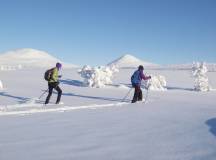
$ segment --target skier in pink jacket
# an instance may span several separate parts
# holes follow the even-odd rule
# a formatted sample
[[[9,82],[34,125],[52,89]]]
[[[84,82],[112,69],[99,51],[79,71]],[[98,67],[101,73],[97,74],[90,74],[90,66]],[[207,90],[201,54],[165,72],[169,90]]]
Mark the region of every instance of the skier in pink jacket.
[[[132,103],[135,103],[137,101],[142,101],[143,97],[141,87],[140,89],[141,85],[141,81],[144,80],[152,79],[151,78],[151,76],[145,76],[143,72],[144,71],[144,67],[141,65],[137,68],[139,69],[135,71],[131,78],[131,81],[132,85],[135,89],[134,95],[133,98]]]

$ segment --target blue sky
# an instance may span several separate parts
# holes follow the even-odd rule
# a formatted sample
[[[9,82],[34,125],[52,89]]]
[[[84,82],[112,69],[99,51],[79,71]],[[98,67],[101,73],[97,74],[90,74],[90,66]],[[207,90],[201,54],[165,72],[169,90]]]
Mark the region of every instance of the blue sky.
[[[65,61],[75,64],[84,65],[82,64],[98,65],[105,64],[126,53],[129,53],[141,59],[155,63],[162,64],[185,63],[191,62],[195,60],[201,60],[209,62],[216,62],[216,0],[0,0],[0,53],[13,49],[22,48],[31,48],[43,50]]]

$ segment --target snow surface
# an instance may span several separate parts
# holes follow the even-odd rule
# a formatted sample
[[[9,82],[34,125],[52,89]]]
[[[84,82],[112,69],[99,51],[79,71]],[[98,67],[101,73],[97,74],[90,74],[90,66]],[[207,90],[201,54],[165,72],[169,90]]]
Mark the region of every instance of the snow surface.
[[[33,68],[38,68],[53,67],[58,62],[62,63],[64,68],[68,68],[77,67],[74,65],[65,63],[58,59],[50,55],[46,52],[29,48],[25,48],[23,49],[19,49],[6,52],[0,54],[0,66],[1,70],[10,70],[21,69],[22,67]]]
[[[158,66],[158,65],[148,62],[143,61],[129,54],[125,54],[127,55],[124,55],[121,57],[117,59],[112,62],[109,63],[108,66],[117,66],[119,68],[136,68],[140,65],[143,65],[145,67],[154,67]]]
[[[197,92],[193,91],[193,85],[194,81],[190,71],[152,70],[146,70],[146,75],[165,75],[167,84],[167,92],[159,92],[149,91],[148,96],[147,103],[142,103],[130,104],[133,94],[132,90],[124,102],[121,102],[123,97],[127,94],[130,89],[130,77],[134,70],[130,69],[122,69],[113,80],[113,84],[105,88],[90,88],[82,86],[82,79],[75,69],[62,70],[63,77],[60,85],[63,91],[62,101],[64,105],[57,105],[53,104],[57,95],[53,94],[50,105],[44,106],[45,95],[41,100],[36,99],[46,90],[47,85],[43,78],[44,69],[23,69],[21,70],[1,72],[0,78],[4,83],[4,90],[0,92],[0,160],[15,160],[19,159],[26,160],[71,160],[75,159],[82,160],[132,160],[202,160],[215,160],[216,154],[216,134],[215,91],[205,92]],[[213,88],[216,88],[216,72],[208,72],[209,82]],[[145,98],[146,91],[142,90]]]

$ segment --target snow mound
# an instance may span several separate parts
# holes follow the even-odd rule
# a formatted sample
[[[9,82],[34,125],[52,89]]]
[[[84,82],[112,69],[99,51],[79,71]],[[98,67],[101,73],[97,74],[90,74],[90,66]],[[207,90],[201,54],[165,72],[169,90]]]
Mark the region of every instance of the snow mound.
[[[164,91],[166,90],[165,86],[166,88],[166,80],[164,76],[160,75],[156,76],[151,76],[151,80],[150,78],[149,80],[144,82],[145,89],[146,88],[150,89],[148,90],[159,91]]]
[[[93,67],[86,65],[82,68],[82,69],[78,71],[78,72],[84,80],[84,84],[86,84],[86,86],[99,88],[104,87],[106,86],[104,85],[112,84],[112,80],[113,76],[114,73],[118,72],[118,70],[115,66],[109,67],[100,66],[98,67]]]
[[[0,90],[4,89],[3,88],[3,84],[1,80],[0,81]]]
[[[43,68],[52,67],[58,62],[62,63],[64,68],[69,68],[76,67],[75,65],[67,64],[43,51],[33,49],[29,48],[25,48],[23,49],[19,49],[10,51],[0,54],[0,62],[1,70],[7,70],[8,68],[19,69],[23,67],[25,67],[30,68],[28,67],[35,68]]]
[[[155,67],[159,65],[157,65],[152,63],[146,62],[143,61],[129,54],[127,54],[119,58],[108,64],[108,66],[113,66],[113,65],[118,67],[119,68],[136,68],[140,65],[143,65],[145,67]]]
[[[194,63],[192,69],[192,73],[195,79],[194,83],[194,87],[196,91],[210,91],[210,87],[208,82],[208,78],[206,74],[207,74],[208,70],[205,63],[203,61],[202,63],[196,62],[198,63]]]

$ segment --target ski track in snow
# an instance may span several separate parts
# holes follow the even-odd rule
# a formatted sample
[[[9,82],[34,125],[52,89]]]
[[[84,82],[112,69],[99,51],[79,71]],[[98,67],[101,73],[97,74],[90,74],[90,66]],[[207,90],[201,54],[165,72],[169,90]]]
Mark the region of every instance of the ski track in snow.
[[[117,102],[119,103],[101,104],[96,104],[80,106],[64,106],[60,105],[58,106],[62,106],[63,107],[51,108],[51,106],[57,107],[58,105],[52,104],[48,105],[48,107],[42,104],[27,104],[29,103],[11,105],[5,106],[0,106],[0,116],[15,115],[26,115],[38,113],[56,112],[62,112],[75,110],[88,109],[98,109],[103,108],[116,106],[117,107],[122,107],[123,105],[127,105],[131,103],[125,102]],[[15,109],[23,109],[21,110],[13,110]]]

